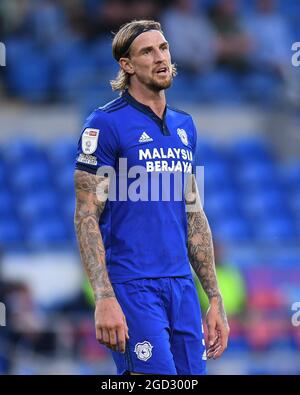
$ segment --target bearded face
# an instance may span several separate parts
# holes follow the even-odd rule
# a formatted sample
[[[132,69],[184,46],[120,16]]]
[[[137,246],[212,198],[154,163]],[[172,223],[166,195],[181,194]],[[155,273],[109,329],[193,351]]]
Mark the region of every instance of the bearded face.
[[[130,58],[128,71],[132,78],[136,79],[139,83],[144,85],[151,90],[156,91],[160,91],[168,88],[171,86],[173,78],[172,72],[171,57],[168,43],[165,39],[162,33],[156,30],[152,30],[143,33],[134,40],[130,52]]]

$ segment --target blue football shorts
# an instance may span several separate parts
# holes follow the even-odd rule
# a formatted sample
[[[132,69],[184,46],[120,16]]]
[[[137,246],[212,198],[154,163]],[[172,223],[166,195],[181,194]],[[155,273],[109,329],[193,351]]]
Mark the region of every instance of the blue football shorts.
[[[124,354],[112,351],[118,374],[127,374],[131,372],[150,374],[181,375],[199,375],[206,374],[206,353],[200,307],[197,293],[192,277],[168,277],[152,279],[141,279],[113,285],[116,296],[124,312],[129,330],[129,340],[126,344],[126,350]]]

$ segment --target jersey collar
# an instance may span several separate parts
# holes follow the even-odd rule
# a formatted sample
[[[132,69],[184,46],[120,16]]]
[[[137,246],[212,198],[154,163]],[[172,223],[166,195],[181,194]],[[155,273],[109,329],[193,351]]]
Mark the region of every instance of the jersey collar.
[[[150,107],[141,103],[135,99],[132,95],[130,95],[127,89],[122,93],[122,97],[132,106],[138,110],[144,113],[159,125],[160,128],[163,135],[170,135],[170,133],[167,126],[166,121],[167,105],[165,108],[162,119],[156,115]]]

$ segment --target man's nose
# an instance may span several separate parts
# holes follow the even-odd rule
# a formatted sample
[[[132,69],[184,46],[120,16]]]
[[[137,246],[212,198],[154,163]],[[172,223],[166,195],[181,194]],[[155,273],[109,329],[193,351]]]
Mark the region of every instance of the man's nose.
[[[155,52],[155,56],[154,58],[156,63],[163,62],[165,59],[163,54],[161,50],[159,49],[158,48]]]

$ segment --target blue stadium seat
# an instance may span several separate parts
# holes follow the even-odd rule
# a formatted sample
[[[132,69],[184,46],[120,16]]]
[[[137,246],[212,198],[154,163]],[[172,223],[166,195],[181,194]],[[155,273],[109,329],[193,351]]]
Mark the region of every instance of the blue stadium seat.
[[[57,67],[56,82],[57,89],[61,99],[69,101],[70,100],[75,100],[83,94],[83,92],[89,84],[97,82],[94,80],[99,73],[96,59],[89,47],[82,42],[78,42],[66,48],[60,59],[60,62]]]
[[[55,192],[50,189],[45,189],[31,194],[25,195],[19,202],[18,208],[20,216],[26,221],[28,225],[32,224],[34,222],[40,222],[38,221],[49,219],[53,216],[60,214],[60,202]]]
[[[261,104],[271,104],[275,102],[279,99],[279,90],[281,82],[279,78],[274,76],[269,72],[254,72],[247,75],[243,76],[240,87],[249,101],[254,101]]]
[[[12,246],[16,246],[20,245],[23,241],[23,237],[21,225],[20,223],[15,216],[10,216],[12,217],[2,218],[0,216],[0,249],[3,248],[5,249]]]
[[[232,177],[232,173],[229,168],[226,162],[222,160],[212,160],[205,164],[204,165],[204,179],[205,187],[211,189],[213,188],[218,189],[226,187],[232,184],[234,181]]]
[[[279,2],[279,8],[282,13],[286,15],[285,16],[289,18],[295,16],[299,16],[300,12],[300,3],[294,0],[283,0]]]
[[[209,140],[206,140],[202,138],[198,138],[197,141],[197,145],[195,155],[195,161],[196,165],[202,166],[211,162],[216,162],[220,160],[225,160],[216,144]]]
[[[224,70],[220,70],[216,71],[212,71],[208,72],[204,75],[194,79],[193,83],[192,83],[198,93],[198,97],[201,101],[205,101],[217,103],[233,103],[237,105],[243,102],[244,98],[243,92],[238,86],[235,74]],[[186,89],[190,89],[191,83],[188,88]]]
[[[68,240],[65,225],[62,219],[58,215],[46,221],[42,221],[37,223],[36,225],[29,228],[26,237],[27,244],[31,247],[37,249],[53,247],[58,246],[63,246]]]
[[[101,38],[101,39],[94,42],[91,47],[91,52],[96,61],[101,69],[103,69],[109,71],[110,78],[113,76],[115,76],[119,68],[119,66],[112,56],[112,44],[110,36],[109,38]]]
[[[288,290],[285,296],[292,301],[298,298],[294,299],[294,291],[297,291],[297,295],[298,293],[300,297],[300,290],[298,286],[300,279],[300,272],[299,259],[300,261],[299,253],[296,248],[292,248],[289,244],[285,247],[276,250],[276,260],[271,262],[272,266],[277,269],[278,275],[277,277],[280,278],[281,282],[284,281],[290,285]],[[287,276],[287,268],[293,270]],[[298,237],[300,237],[300,232],[298,232]],[[292,277],[293,281],[290,281]]]
[[[75,167],[74,163],[64,167],[60,172],[55,175],[55,182],[59,190],[64,193],[71,193],[74,189],[74,175]]]
[[[287,187],[291,189],[298,189],[300,186],[300,162],[298,161],[294,161],[296,162],[289,163],[281,166],[280,169],[280,174],[283,181],[286,186]]]
[[[256,236],[260,241],[264,242],[268,242],[289,241],[293,241],[297,236],[297,230],[295,224],[293,220],[287,216],[275,216],[259,223],[257,223],[256,230]]]
[[[299,21],[300,17],[298,16],[294,18],[293,18],[291,22],[291,25],[293,37],[293,42],[299,42],[300,32],[300,26]]]
[[[46,161],[40,161],[39,162],[33,163],[28,162],[23,165],[18,167],[12,174],[11,179],[11,184],[17,192],[25,193],[24,192],[36,190],[47,187],[51,184],[52,175],[49,167]]]
[[[299,189],[294,191],[290,193],[288,197],[289,207],[291,209],[295,216],[298,216],[300,219],[300,186],[299,184]]]
[[[174,81],[170,90],[166,92],[168,103],[172,106],[177,106],[177,103],[182,103],[186,102],[197,101],[199,96],[199,91],[195,85],[194,77],[192,78],[184,72],[179,72]]]
[[[61,213],[62,213],[64,220],[68,237],[68,239],[72,241],[76,241],[74,228],[74,224],[75,202],[75,195],[74,190],[72,190],[67,193],[63,194],[63,197],[60,202]]]
[[[273,166],[268,163],[261,161],[250,161],[242,165],[236,166],[235,171],[236,177],[239,183],[244,189],[249,190],[256,188],[264,188],[276,185],[279,181],[276,170]]]
[[[240,212],[240,206],[237,195],[233,190],[229,189],[221,190],[221,194],[217,191],[214,193],[210,193],[207,197],[204,193],[205,200],[204,201],[204,209],[211,219],[212,218],[220,220],[220,219],[238,215]]]
[[[80,108],[81,112],[81,118],[83,123],[85,120],[91,113],[93,111],[100,106],[115,99],[116,97],[116,93],[112,91],[109,85],[104,83],[103,79],[101,84],[102,76],[97,75],[95,80],[90,83],[87,83],[82,92],[83,94],[76,98],[76,102]],[[78,133],[81,132],[79,128]]]
[[[6,184],[6,179],[5,181],[6,175],[6,169],[4,163],[2,159],[0,159],[0,189],[4,189],[4,188]]]
[[[68,196],[62,204],[62,209],[67,223],[68,222],[72,222],[73,225],[73,221],[75,209],[75,194],[73,193]]]
[[[300,241],[300,215],[299,215],[295,218],[296,230],[297,236]],[[298,261],[299,263],[299,258]]]
[[[11,216],[14,212],[15,208],[14,199],[12,193],[7,189],[0,189],[0,218],[4,219],[5,218]]]
[[[18,140],[4,144],[2,151],[3,153],[3,159],[5,164],[9,166],[23,165],[29,162],[33,163],[34,162],[39,161],[44,159],[42,147],[33,139],[32,140],[26,139],[18,138]]]
[[[72,138],[63,138],[53,143],[48,147],[47,152],[47,156],[53,168],[60,170],[62,166],[68,165],[75,164],[76,155],[77,151],[77,144],[76,139]],[[78,130],[78,139],[79,137],[80,130]]]
[[[251,160],[252,161],[257,161],[266,162],[271,160],[272,156],[270,150],[270,144],[265,140],[261,137],[244,137],[237,140],[231,145],[230,149],[230,153],[233,159],[239,163],[242,162],[247,163]]]
[[[76,237],[75,232],[74,222],[75,204],[75,194],[70,194],[66,200],[62,205],[65,223],[68,239],[68,240],[74,244],[78,243]]]
[[[213,235],[215,239],[221,242],[239,242],[251,240],[252,235],[251,230],[246,220],[242,217],[237,216],[235,217],[232,216],[231,218],[227,218],[226,220],[218,222],[213,226]]]
[[[11,91],[18,96],[30,101],[38,101],[47,99],[48,97],[52,81],[51,79],[52,73],[51,64],[45,53],[41,49],[34,46],[33,42],[29,42],[25,40],[10,40],[7,44],[7,56],[8,60],[7,75],[7,82]]]
[[[258,216],[271,215],[276,213],[285,212],[287,209],[287,203],[281,191],[282,190],[268,188],[264,190],[259,190],[250,192],[246,192],[241,198],[241,203],[243,207],[243,211],[249,216]]]

